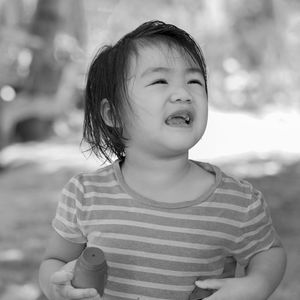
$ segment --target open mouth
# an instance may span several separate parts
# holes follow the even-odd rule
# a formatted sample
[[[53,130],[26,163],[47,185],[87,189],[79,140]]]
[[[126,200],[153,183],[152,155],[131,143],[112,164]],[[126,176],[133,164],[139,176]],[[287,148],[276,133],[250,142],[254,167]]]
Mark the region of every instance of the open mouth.
[[[190,111],[182,110],[183,111],[178,111],[173,113],[169,116],[167,118],[165,121],[166,124],[173,127],[190,127],[193,121],[193,116],[191,112]]]

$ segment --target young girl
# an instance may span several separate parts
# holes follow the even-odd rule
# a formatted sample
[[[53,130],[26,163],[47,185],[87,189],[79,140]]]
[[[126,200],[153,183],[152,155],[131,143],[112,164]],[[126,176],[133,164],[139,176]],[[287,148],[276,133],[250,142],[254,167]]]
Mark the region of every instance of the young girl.
[[[189,160],[188,152],[202,137],[206,128],[208,107],[206,65],[200,48],[186,32],[172,25],[157,21],[152,21],[143,24],[120,40],[116,45],[104,47],[97,55],[90,68],[87,81],[84,129],[84,137],[96,154],[109,160],[115,155],[118,159],[94,172],[80,174],[72,178],[64,188],[53,223],[53,234],[40,269],[40,282],[42,290],[51,299],[101,299],[94,289],[76,289],[71,285],[72,273],[75,261],[86,246],[96,246],[104,251],[108,265],[108,278],[103,299],[181,299],[188,299],[195,286],[205,289],[213,289],[216,293],[204,299],[211,300],[260,300],[267,299],[281,281],[285,268],[285,253],[273,227],[266,203],[261,193],[253,188],[250,183],[227,176],[217,167],[206,163]],[[245,276],[240,278],[222,278],[227,257],[231,257],[246,268]]]

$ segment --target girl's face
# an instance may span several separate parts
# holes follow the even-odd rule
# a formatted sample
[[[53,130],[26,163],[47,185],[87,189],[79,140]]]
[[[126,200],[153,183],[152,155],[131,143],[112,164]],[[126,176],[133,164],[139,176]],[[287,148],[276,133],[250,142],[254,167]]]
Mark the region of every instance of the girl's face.
[[[124,130],[125,136],[129,139],[126,144],[126,153],[136,153],[141,152],[162,157],[187,153],[188,150],[197,143],[204,133],[207,123],[208,104],[207,97],[205,90],[204,79],[199,67],[189,56],[179,49],[162,44],[140,47],[138,55],[131,58],[127,84],[128,100],[131,107],[126,109],[125,114],[125,126]]]

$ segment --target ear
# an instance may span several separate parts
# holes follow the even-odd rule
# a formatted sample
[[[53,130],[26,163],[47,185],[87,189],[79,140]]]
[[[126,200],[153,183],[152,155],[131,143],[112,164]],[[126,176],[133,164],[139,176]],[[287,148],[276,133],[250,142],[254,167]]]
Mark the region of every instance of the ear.
[[[114,124],[113,120],[111,107],[108,100],[105,98],[101,100],[101,115],[106,125],[112,127],[114,126]]]

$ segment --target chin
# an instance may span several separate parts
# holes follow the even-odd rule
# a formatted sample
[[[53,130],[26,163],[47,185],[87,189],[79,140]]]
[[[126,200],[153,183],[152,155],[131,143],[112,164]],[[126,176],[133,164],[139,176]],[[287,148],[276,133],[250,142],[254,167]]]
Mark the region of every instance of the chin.
[[[192,139],[194,140],[188,139],[184,139],[180,138],[175,140],[169,141],[168,145],[166,147],[171,152],[180,154],[188,152],[192,147],[196,145],[199,140],[200,139]]]

